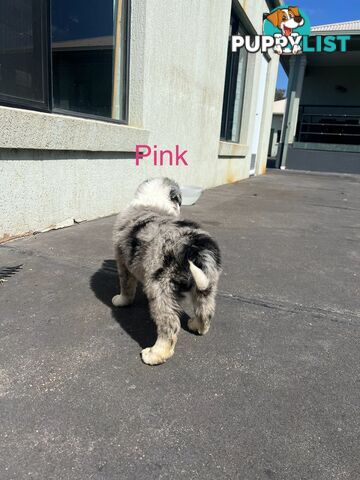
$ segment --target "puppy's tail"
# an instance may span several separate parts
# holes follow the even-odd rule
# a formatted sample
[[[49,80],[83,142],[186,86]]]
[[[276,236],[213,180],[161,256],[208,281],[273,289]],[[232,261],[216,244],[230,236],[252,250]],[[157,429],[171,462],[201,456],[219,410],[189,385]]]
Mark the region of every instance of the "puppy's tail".
[[[209,280],[203,271],[199,268],[191,261],[189,260],[190,271],[194,279],[196,286],[198,290],[202,291],[207,289],[209,285]]]

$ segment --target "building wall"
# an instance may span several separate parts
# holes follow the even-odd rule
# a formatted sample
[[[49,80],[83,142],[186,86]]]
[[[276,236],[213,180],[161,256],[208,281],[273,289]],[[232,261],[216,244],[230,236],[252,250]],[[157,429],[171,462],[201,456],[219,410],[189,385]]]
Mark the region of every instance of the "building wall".
[[[295,141],[295,133],[298,111],[296,103],[300,100],[300,105],[312,105],[316,107],[311,110],[322,114],[326,113],[351,114],[357,113],[352,107],[359,105],[360,97],[357,86],[360,80],[360,75],[357,67],[351,66],[328,66],[330,67],[308,65],[305,71],[302,91],[298,83],[289,94],[295,105],[288,121],[289,128],[288,145],[284,144],[284,153],[282,166],[290,169],[346,173],[360,173],[360,167],[359,146],[354,144],[316,143],[320,141],[314,137],[313,142]],[[290,73],[290,78],[302,79],[298,68],[291,68]],[[297,57],[293,63],[292,67],[300,67],[301,58]],[[347,91],[342,93],[336,86],[346,87]],[[342,107],[337,110],[334,106]]]
[[[39,231],[66,221],[91,219],[116,213],[127,203],[142,180],[151,176],[168,175],[185,184],[199,185],[205,188],[249,177],[250,154],[261,54],[249,54],[240,142],[236,145],[219,140],[231,4],[231,0],[211,0],[171,2],[164,0],[133,0],[131,22],[129,127],[85,119],[0,107],[0,239],[32,231]],[[267,74],[267,83],[261,127],[257,168],[257,173],[263,173],[265,169],[278,64],[278,57],[272,54]],[[155,167],[150,160],[142,160],[140,167],[135,167],[134,156],[135,145],[147,143],[162,148],[174,148],[176,144],[187,151],[188,167]],[[260,0],[250,2],[240,1],[236,5],[250,33],[261,33],[263,12],[268,11],[266,1]]]
[[[310,66],[306,69],[301,100],[301,105],[330,105],[349,106],[360,105],[360,91],[359,87],[360,81],[360,71],[359,66],[346,66],[320,67]],[[344,93],[336,89],[338,85],[347,88],[347,92]]]
[[[177,168],[172,167],[157,169],[156,174],[171,175],[181,182],[190,183],[206,187],[222,184],[225,180],[222,176],[217,174],[217,155],[221,122],[221,115],[227,52],[227,46],[231,4],[231,0],[215,1],[211,0],[171,2],[167,0],[148,0],[146,4],[146,20],[144,109],[143,124],[150,133],[149,143],[171,149],[177,144],[188,151],[187,157],[189,166]]]
[[[146,23],[144,101],[143,125],[150,133],[149,143],[169,147],[177,143],[188,149],[189,166],[185,169],[160,169],[164,174],[171,175],[181,182],[191,182],[206,188],[246,178],[249,174],[252,127],[254,120],[257,87],[259,80],[258,74],[261,61],[261,54],[249,54],[243,111],[243,119],[239,144],[219,142],[226,63],[228,32],[232,0],[194,2],[190,0],[170,3],[166,0],[149,0],[146,4],[146,15],[140,14]],[[265,172],[273,102],[278,68],[278,56],[272,53],[267,76],[267,88],[264,102],[263,121],[259,145],[257,173]],[[262,33],[263,12],[269,11],[264,0],[249,2],[242,0],[237,2],[238,12],[245,24],[249,22],[249,33]],[[159,115],[153,105],[165,101],[169,107]],[[157,23],[164,27],[155,29],[151,27]],[[172,47],[164,50],[164,44]],[[179,35],[174,32],[186,32]]]
[[[278,69],[279,55],[272,53],[267,74],[263,113],[262,117],[260,135],[258,152],[257,153],[257,159],[256,174],[265,174],[266,170],[268,150],[271,129],[273,105],[274,101]]]
[[[355,174],[360,174],[360,161],[359,152],[343,151],[337,151],[328,149],[324,150],[315,147],[319,147],[319,144],[307,144],[305,148],[301,145],[295,143],[289,147],[286,168],[297,170],[331,172]]]
[[[124,182],[124,178],[131,176],[133,171],[129,158],[129,154],[123,153],[60,151],[23,150],[19,152],[13,149],[2,151],[0,165],[1,187],[0,197],[2,218],[3,237],[29,232],[38,231],[61,224],[67,226],[73,223],[89,219],[89,206],[91,210],[91,218],[102,217],[106,211],[115,212],[120,208],[119,200],[127,198],[133,193],[133,186],[131,182]],[[106,189],[111,184],[113,192],[109,195]]]
[[[241,130],[240,137],[240,144],[229,144],[220,141],[219,154],[219,159],[217,163],[218,175],[227,182],[239,180],[249,176],[250,162],[251,158],[250,147],[252,143],[256,110],[257,91],[259,86],[262,54],[249,54],[248,61]],[[270,55],[266,80],[266,88],[262,116],[260,134],[256,163],[256,174],[262,174],[266,172],[267,155],[271,126],[272,114],[278,68],[279,57],[273,52],[269,52]],[[248,0],[238,0],[234,5],[242,8],[238,11],[248,34],[262,34],[263,13],[269,11],[266,1],[257,0],[249,2]]]

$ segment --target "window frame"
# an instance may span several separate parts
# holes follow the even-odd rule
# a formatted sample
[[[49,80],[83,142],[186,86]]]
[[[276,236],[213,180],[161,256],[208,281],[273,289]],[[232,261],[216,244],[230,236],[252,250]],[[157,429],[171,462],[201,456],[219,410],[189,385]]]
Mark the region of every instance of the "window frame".
[[[234,95],[234,103],[232,108],[235,109],[235,97],[236,93],[237,75],[233,77],[234,61],[234,57],[235,53],[231,51],[231,41],[232,35],[249,35],[239,15],[233,7],[231,12],[229,28],[230,36],[229,34],[226,66],[222,110],[220,134],[220,141],[223,142],[235,144],[239,144],[241,136],[241,129],[243,117],[244,101],[246,86],[248,63],[248,53],[246,52],[244,71],[242,80],[243,86],[242,84],[241,102],[239,112],[240,117],[239,120],[239,129],[236,136],[236,140],[232,140],[227,134],[229,126],[229,116],[231,95]],[[233,17],[237,23],[236,33],[234,30],[232,21]],[[230,58],[229,76],[230,78],[228,82],[228,64]],[[224,128],[225,135],[222,134],[223,130],[223,122],[225,123]],[[240,49],[237,53],[238,57],[240,57],[241,52]],[[232,91],[231,87],[235,88],[235,91]],[[224,115],[226,115],[225,122],[224,121]]]
[[[126,37],[125,53],[124,76],[124,119],[117,119],[57,108],[53,108],[53,70],[51,44],[52,40],[51,29],[52,31],[51,18],[51,0],[42,0],[41,15],[41,21],[43,25],[43,29],[41,37],[41,44],[43,52],[42,59],[42,71],[43,91],[44,101],[36,101],[7,95],[0,92],[0,105],[3,106],[51,113],[117,124],[128,125],[129,119],[129,87],[130,65],[131,18],[131,0],[122,0],[126,2],[125,8],[126,20],[125,24],[126,28],[125,39]]]

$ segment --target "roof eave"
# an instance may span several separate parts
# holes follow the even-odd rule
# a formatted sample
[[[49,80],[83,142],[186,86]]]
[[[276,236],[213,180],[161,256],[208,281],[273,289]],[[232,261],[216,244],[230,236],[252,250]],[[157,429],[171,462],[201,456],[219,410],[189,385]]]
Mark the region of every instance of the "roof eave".
[[[360,35],[360,31],[358,30],[350,30],[344,31],[338,30],[332,31],[334,30],[330,30],[328,31],[311,31],[310,36],[318,36],[335,35],[333,36],[340,35]]]

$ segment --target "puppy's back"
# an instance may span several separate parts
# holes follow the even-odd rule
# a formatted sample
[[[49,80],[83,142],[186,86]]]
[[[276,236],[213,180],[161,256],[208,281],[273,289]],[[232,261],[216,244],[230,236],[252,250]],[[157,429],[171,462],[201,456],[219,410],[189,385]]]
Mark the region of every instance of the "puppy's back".
[[[181,294],[202,283],[199,279],[202,274],[195,269],[200,269],[206,277],[208,284],[215,284],[221,271],[221,259],[220,250],[215,240],[195,222],[189,220],[179,219],[157,212],[152,209],[136,209],[132,208],[120,213],[114,226],[114,241],[115,247],[121,254],[124,262],[129,270],[141,281],[147,280],[173,283],[175,293]]]

